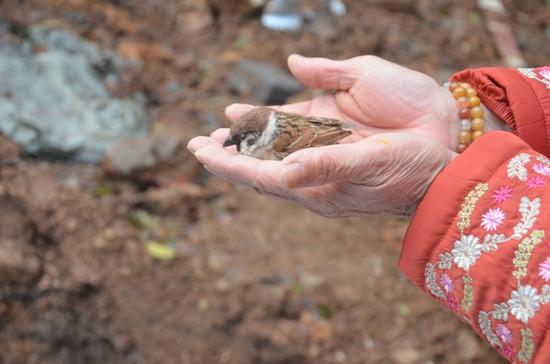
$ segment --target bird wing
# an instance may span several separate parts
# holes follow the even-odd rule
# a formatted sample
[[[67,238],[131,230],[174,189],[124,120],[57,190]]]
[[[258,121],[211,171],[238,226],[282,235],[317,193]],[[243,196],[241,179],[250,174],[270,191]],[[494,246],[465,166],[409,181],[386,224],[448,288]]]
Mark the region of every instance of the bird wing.
[[[303,117],[298,119],[294,118],[286,121],[290,124],[289,130],[300,130],[299,134],[284,131],[277,139],[272,148],[278,152],[290,154],[295,151],[306,148],[311,147],[323,146],[337,143],[341,139],[353,133],[342,128],[342,121],[335,119],[316,117]]]

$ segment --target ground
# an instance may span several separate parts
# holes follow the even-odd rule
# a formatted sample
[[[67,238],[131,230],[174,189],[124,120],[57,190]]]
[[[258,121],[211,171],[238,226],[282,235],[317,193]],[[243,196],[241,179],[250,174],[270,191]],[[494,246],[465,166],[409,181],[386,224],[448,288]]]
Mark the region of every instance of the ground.
[[[396,268],[407,220],[378,217],[332,220],[316,216],[297,206],[266,197],[209,176],[183,147],[190,138],[227,125],[222,108],[232,102],[259,102],[250,96],[232,93],[226,80],[240,59],[263,60],[284,68],[288,53],[343,58],[372,53],[430,74],[442,83],[454,70],[502,63],[474,1],[348,1],[349,15],[294,34],[276,33],[263,28],[247,1],[95,0],[5,0],[0,3],[1,17],[24,25],[37,24],[68,29],[85,38],[142,63],[139,71],[128,76],[120,93],[141,92],[146,97],[155,135],[177,137],[182,147],[169,162],[123,178],[98,166],[43,160],[25,155],[5,138],[0,139],[0,363],[265,363],[504,363],[476,334],[410,283]],[[506,1],[521,50],[529,64],[540,65],[548,61],[547,16],[543,1]],[[169,242],[177,254],[174,259],[156,260],[146,246],[150,241]]]

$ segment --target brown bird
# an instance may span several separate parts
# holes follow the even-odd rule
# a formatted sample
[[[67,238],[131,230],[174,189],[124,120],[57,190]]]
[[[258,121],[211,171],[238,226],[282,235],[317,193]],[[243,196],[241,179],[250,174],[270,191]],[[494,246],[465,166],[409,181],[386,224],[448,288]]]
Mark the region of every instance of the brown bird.
[[[291,113],[282,112],[266,107],[257,107],[245,114],[232,125],[229,138],[224,142],[224,147],[235,145],[241,154],[261,159],[280,160],[291,153],[304,148],[323,146],[334,144],[343,138],[351,134],[351,131],[343,129],[355,127],[336,119],[317,117],[308,117]]]

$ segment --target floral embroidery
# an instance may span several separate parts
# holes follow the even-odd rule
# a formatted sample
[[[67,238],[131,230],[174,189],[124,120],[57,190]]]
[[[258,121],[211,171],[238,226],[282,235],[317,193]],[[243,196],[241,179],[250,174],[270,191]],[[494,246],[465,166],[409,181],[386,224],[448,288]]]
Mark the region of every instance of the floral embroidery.
[[[529,285],[521,286],[516,290],[512,291],[511,297],[507,304],[510,306],[510,313],[517,319],[525,324],[536,314],[540,307],[540,302],[541,298],[537,293],[537,289]]]
[[[477,312],[477,323],[481,332],[489,343],[511,361],[528,362],[532,359],[535,347],[529,321],[535,317],[543,305],[550,304],[550,284],[545,284],[537,287],[533,282],[521,282],[527,275],[529,264],[534,250],[540,245],[546,233],[542,230],[533,230],[541,209],[541,198],[530,196],[546,183],[546,177],[550,176],[550,160],[544,156],[525,153],[520,153],[508,161],[506,172],[509,179],[522,182],[521,184],[496,186],[488,199],[493,202],[493,207],[484,212],[474,226],[477,230],[480,226],[487,233],[482,237],[470,230],[471,220],[477,205],[489,190],[488,183],[479,183],[466,195],[459,211],[456,224],[459,235],[455,240],[451,250],[439,252],[436,262],[426,264],[426,288],[436,297],[440,299],[465,322],[471,322],[474,318],[470,312],[474,306],[475,292],[473,277],[468,274],[474,265],[478,263],[482,256],[498,251],[500,246],[513,241],[517,242],[512,262],[514,267],[511,273],[518,282],[504,302],[493,303],[493,310],[488,312],[482,311]],[[506,213],[498,205],[512,199],[515,186],[531,191],[528,196],[521,196],[517,213]],[[538,264],[538,273],[542,281],[550,283],[550,255],[546,260]],[[519,219],[512,229],[511,236],[499,230],[509,218]],[[511,318],[517,320],[513,325],[507,323]],[[451,271],[457,267],[459,271]],[[517,343],[521,336],[521,344]],[[523,324],[518,328],[517,323]]]
[[[527,266],[533,250],[542,240],[544,236],[544,231],[539,230],[535,230],[531,233],[530,237],[526,237],[519,245],[514,255],[513,264],[515,268],[513,275],[518,280],[526,276],[527,274]]]
[[[528,78],[537,80],[544,84],[548,88],[550,89],[550,76],[549,78],[550,71],[549,69],[550,67],[546,66],[547,67],[542,67],[537,69],[533,68],[518,68],[518,71],[523,75]]]
[[[546,304],[550,303],[550,287],[549,285],[545,285],[542,287],[541,298],[541,302],[542,304]]]
[[[507,241],[505,238],[504,234],[487,234],[484,239],[484,241],[482,245],[482,251],[486,253],[488,253],[492,251],[496,251],[498,248],[498,244],[500,244]]]
[[[457,266],[467,271],[469,270],[470,266],[474,264],[481,254],[482,246],[479,242],[479,238],[478,238],[473,235],[468,235],[466,236],[462,236],[460,240],[455,241],[454,247],[451,252],[453,256],[453,260]]]
[[[474,296],[473,280],[471,277],[465,276],[463,278],[463,287],[464,285],[463,292],[463,297],[461,301],[461,307],[464,311],[468,312],[471,308],[473,302]]]
[[[519,210],[522,216],[521,220],[514,228],[514,235],[510,238],[517,239],[521,239],[521,237],[527,233],[529,229],[533,226],[540,211],[540,198],[535,198],[532,200],[525,196],[521,198]]]
[[[483,334],[484,334],[491,346],[501,348],[502,346],[496,334],[492,330],[488,312],[480,311],[478,315],[478,323]]]
[[[454,292],[454,284],[452,280],[448,274],[444,273],[441,277],[440,280],[440,284],[446,292]]]
[[[520,332],[522,337],[521,348],[520,353],[519,351],[518,357],[521,362],[526,363],[530,361],[533,355],[534,351],[534,343],[532,339],[532,333],[530,329],[526,328],[522,328]]]
[[[450,293],[446,295],[446,301],[448,306],[453,312],[457,311],[458,306],[456,298],[453,293]]]
[[[494,319],[503,321],[507,321],[509,316],[508,315],[510,309],[507,303],[501,303],[499,304],[494,304],[493,307],[494,311],[493,309],[492,315]]]
[[[543,279],[544,281],[549,282],[550,280],[550,257],[548,257],[544,262],[540,263],[539,268],[539,277]]]
[[[544,176],[550,176],[550,166],[542,162],[537,164],[533,167],[533,169],[535,172]]]
[[[527,181],[527,186],[531,189],[538,188],[542,187],[545,183],[545,179],[541,176],[535,176],[530,178]]]
[[[470,225],[470,218],[477,203],[480,198],[487,192],[488,188],[488,183],[479,183],[473,190],[469,192],[465,199],[463,204],[461,210],[458,215],[459,219],[457,226],[462,235],[464,229]]]
[[[510,330],[504,325],[502,324],[498,324],[495,331],[498,336],[503,343],[508,343],[512,341],[512,334]]]
[[[515,355],[515,351],[513,349],[512,345],[508,343],[509,344],[504,345],[503,349],[503,353],[504,355],[507,359],[512,360]]]
[[[512,197],[512,188],[508,186],[503,186],[495,190],[495,191],[492,197],[494,203],[498,204],[502,203],[506,201]]]
[[[433,265],[429,263],[426,266],[425,273],[426,285],[429,291],[436,297],[440,298],[444,298],[445,296],[444,292],[439,287],[436,282],[436,276],[435,269],[434,265]]]
[[[526,167],[525,169],[525,165],[530,161],[530,154],[522,153],[511,159],[508,165],[507,174],[509,178],[517,177],[521,181],[526,181],[528,173]]]
[[[495,231],[503,222],[506,217],[504,213],[499,207],[495,209],[491,209],[482,216],[482,220],[481,225],[486,231]]]

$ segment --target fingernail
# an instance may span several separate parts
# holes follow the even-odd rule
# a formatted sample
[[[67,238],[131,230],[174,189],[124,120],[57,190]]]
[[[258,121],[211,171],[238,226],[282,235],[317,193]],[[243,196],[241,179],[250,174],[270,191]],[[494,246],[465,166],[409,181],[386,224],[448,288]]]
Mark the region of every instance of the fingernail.
[[[301,184],[304,177],[304,169],[302,164],[298,162],[292,162],[284,167],[284,173],[285,183],[287,187],[292,188],[297,186]]]
[[[195,153],[195,149],[191,146],[192,142],[191,141],[187,144],[187,148],[191,153]]]

